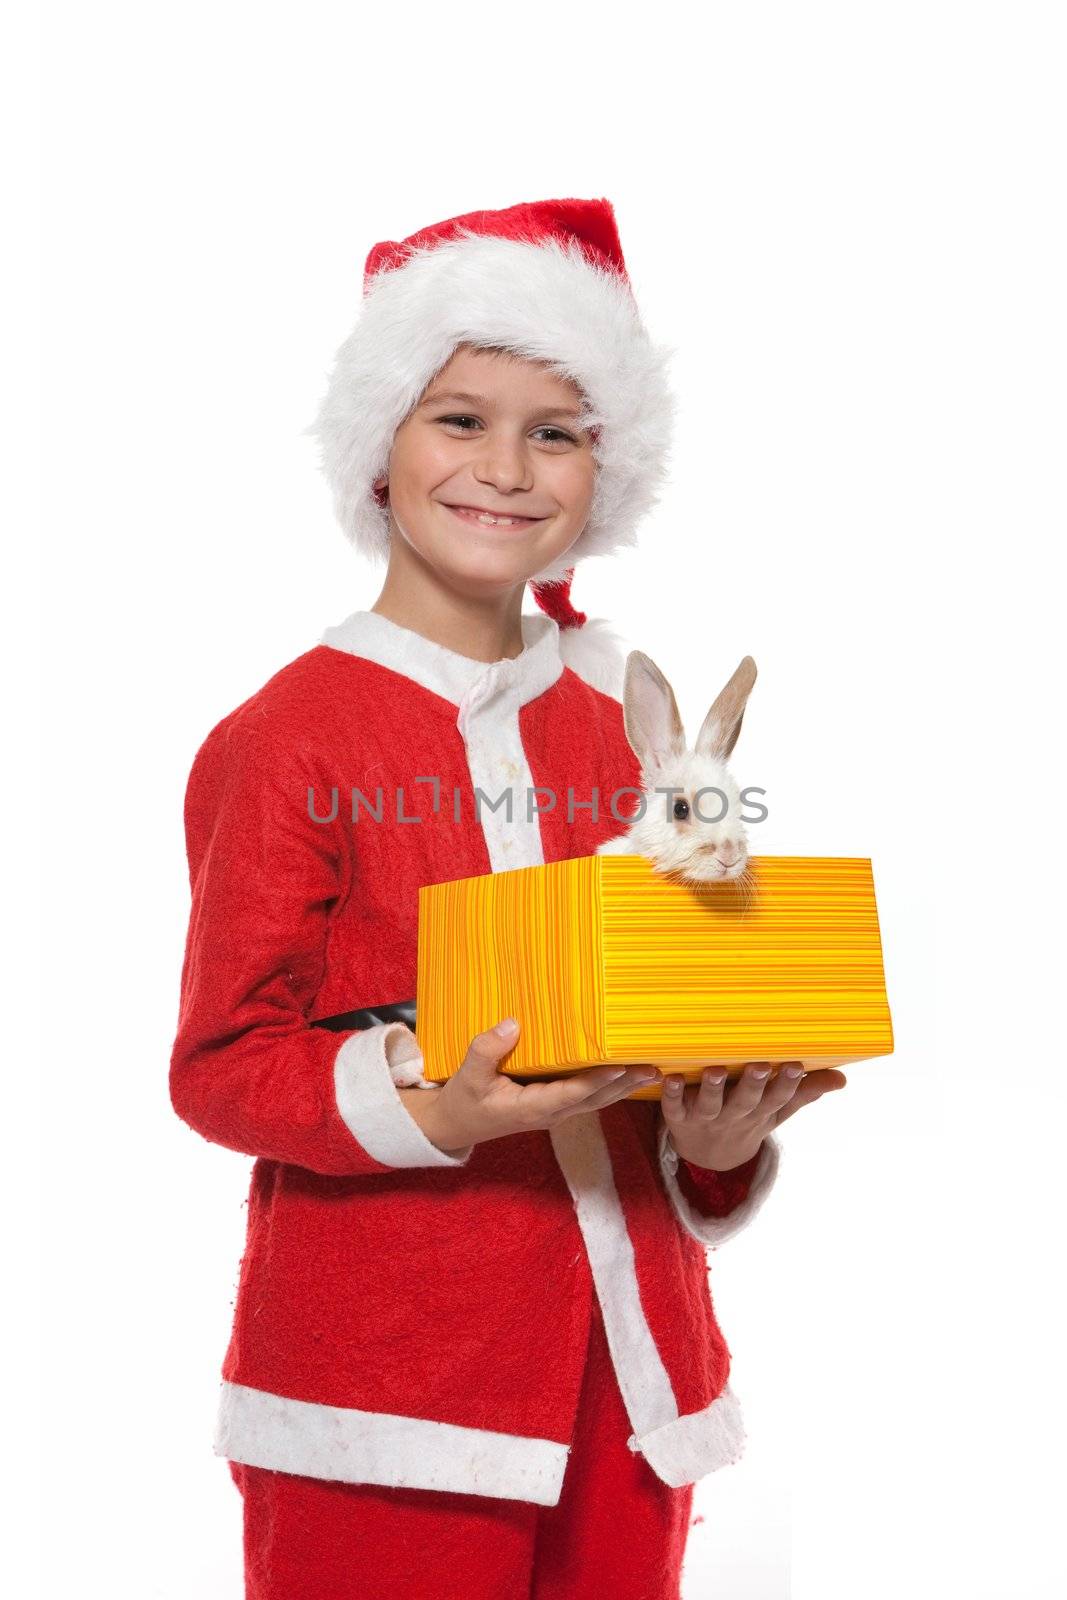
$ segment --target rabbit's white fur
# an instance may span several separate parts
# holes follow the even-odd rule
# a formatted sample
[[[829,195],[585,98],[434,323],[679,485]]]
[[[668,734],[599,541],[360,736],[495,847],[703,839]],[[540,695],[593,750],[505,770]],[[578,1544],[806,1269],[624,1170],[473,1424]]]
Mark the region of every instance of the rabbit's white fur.
[[[725,764],[737,740],[747,700],[756,676],[755,662],[747,655],[708,711],[693,749],[688,749],[673,690],[654,662],[641,651],[633,651],[627,656],[623,691],[624,721],[628,740],[641,765],[644,807],[623,835],[601,844],[596,854],[638,854],[648,858],[655,869],[694,882],[734,881],[744,873],[749,855],[738,787]],[[688,816],[673,816],[677,801],[686,801]],[[670,795],[656,790],[678,790]]]

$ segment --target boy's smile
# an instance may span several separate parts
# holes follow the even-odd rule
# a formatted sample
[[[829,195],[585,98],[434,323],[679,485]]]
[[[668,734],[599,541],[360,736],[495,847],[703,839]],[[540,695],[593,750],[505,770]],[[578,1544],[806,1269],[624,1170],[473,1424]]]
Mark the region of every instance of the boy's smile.
[[[463,522],[477,522],[480,526],[491,525],[520,529],[534,526],[545,519],[526,516],[520,516],[515,513],[506,514],[477,509],[473,507],[448,504],[448,508]]]

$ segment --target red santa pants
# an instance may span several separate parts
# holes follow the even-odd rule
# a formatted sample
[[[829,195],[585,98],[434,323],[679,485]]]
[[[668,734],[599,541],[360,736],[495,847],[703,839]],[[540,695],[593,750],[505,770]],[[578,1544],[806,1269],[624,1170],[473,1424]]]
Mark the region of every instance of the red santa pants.
[[[555,1506],[442,1491],[333,1482],[229,1463],[242,1494],[246,1600],[605,1600],[678,1600],[683,1553],[689,1530],[693,1487],[670,1488],[626,1445],[632,1429],[617,1386],[595,1293],[591,1333],[573,1440],[559,1502]]]

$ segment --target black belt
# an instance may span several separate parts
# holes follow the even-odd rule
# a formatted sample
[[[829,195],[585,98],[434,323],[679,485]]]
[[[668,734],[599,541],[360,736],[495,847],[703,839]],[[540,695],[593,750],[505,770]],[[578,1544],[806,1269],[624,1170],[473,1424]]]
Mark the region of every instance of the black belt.
[[[404,1023],[414,1031],[416,1016],[416,1000],[410,1000],[366,1008],[315,1020],[310,1026],[325,1028],[334,1031],[346,1031],[369,1028],[379,1024],[397,1021]]]

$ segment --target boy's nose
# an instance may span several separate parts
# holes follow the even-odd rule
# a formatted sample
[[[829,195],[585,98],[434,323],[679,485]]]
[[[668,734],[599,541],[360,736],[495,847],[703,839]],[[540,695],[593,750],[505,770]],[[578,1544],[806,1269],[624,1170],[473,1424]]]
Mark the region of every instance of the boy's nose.
[[[531,488],[533,476],[528,458],[522,445],[508,447],[497,443],[491,453],[478,463],[474,474],[477,481],[494,487],[498,492],[518,488]]]

